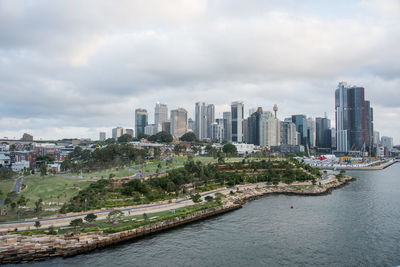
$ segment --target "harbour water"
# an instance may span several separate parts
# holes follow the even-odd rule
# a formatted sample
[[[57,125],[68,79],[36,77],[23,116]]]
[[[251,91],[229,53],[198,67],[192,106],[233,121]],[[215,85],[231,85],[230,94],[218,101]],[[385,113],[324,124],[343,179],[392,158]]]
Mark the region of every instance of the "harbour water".
[[[245,204],[243,208],[223,215],[137,240],[66,259],[58,258],[25,264],[31,266],[246,266],[310,266],[400,266],[400,164],[396,164],[386,169],[379,171],[360,171],[346,172],[357,180],[342,188],[333,191],[329,196],[289,196],[281,195],[269,196]]]

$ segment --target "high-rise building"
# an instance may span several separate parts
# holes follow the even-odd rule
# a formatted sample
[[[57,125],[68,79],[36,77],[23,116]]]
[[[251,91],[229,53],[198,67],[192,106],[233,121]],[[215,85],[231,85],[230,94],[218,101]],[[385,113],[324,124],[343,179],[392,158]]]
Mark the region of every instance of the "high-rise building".
[[[224,141],[231,142],[232,140],[232,121],[231,112],[223,112],[224,128]]]
[[[316,146],[316,129],[315,120],[312,118],[307,118],[307,137],[308,143],[310,148]]]
[[[162,123],[162,131],[169,133],[171,133],[171,122],[170,121]]]
[[[144,129],[148,124],[148,114],[146,109],[136,109],[135,112],[135,127],[136,137],[138,137],[143,134],[144,134]]]
[[[213,133],[212,132],[212,125],[215,121],[215,108],[214,104],[210,104],[208,105],[207,106],[207,136],[208,138],[212,138]]]
[[[293,145],[298,145],[296,126],[294,123],[285,121],[283,122],[281,122],[281,126],[280,135],[281,136],[280,141],[281,145],[290,145],[295,146]]]
[[[304,146],[309,145],[308,142],[307,128],[308,129],[307,123],[307,119],[305,115],[292,115],[292,121],[296,126],[296,130],[299,134],[300,135],[300,139],[298,140],[299,144],[304,145]]]
[[[196,133],[196,128],[195,121],[191,118],[189,118],[188,121],[188,129],[194,133]]]
[[[275,118],[272,112],[270,111],[265,111],[261,116],[260,138],[260,145],[263,146],[279,146],[280,144],[280,123],[279,119]]]
[[[119,137],[123,135],[123,131],[125,130],[121,127],[115,127],[117,128],[113,128],[112,131],[112,138],[117,140]]]
[[[368,150],[369,147],[372,140],[371,135],[373,132],[373,111],[370,105],[369,101],[365,101],[365,91],[363,87],[358,87],[354,86],[350,87],[344,82],[340,82],[335,92],[335,101],[337,148],[337,152],[343,152]]]
[[[200,140],[202,140],[206,138],[211,138],[212,136],[212,126],[211,126],[215,121],[215,106],[212,104],[207,104],[204,102],[199,102],[195,103],[195,122],[196,128],[195,126],[196,132],[195,130],[196,137]]]
[[[330,120],[326,118],[318,117],[317,117],[315,121],[316,123],[316,146],[319,148],[331,148],[331,139]]]
[[[380,133],[378,131],[374,131],[373,134],[373,143],[375,148],[377,148],[379,146],[380,142]]]
[[[154,122],[156,124],[158,124],[163,125],[161,124],[168,121],[168,108],[166,103],[163,103],[157,102],[155,107]]]
[[[243,141],[244,143],[248,143],[249,142],[248,127],[248,118],[245,118],[243,121]]]
[[[224,139],[225,134],[224,131],[224,119],[218,118],[220,119],[216,119],[216,122],[212,124],[212,136],[211,138],[216,140],[221,143]]]
[[[101,141],[105,141],[106,139],[106,133],[104,132],[100,132],[99,135],[99,140]]]
[[[182,108],[177,108],[179,109],[171,110],[170,123],[171,121],[170,129],[171,127],[171,135],[172,135],[178,138],[185,134],[187,132],[188,128],[188,114],[186,110]]]
[[[207,138],[207,107],[205,102],[199,102],[195,103],[195,118],[196,132],[195,130],[196,137],[200,140]]]
[[[162,130],[161,125],[159,124],[150,124],[146,126],[145,125],[144,132],[145,134],[150,136],[154,135]]]
[[[273,113],[269,111],[263,112],[263,108],[259,107],[256,112],[255,112],[248,118],[248,122],[247,126],[248,130],[248,142],[252,144],[263,146],[280,146],[280,121],[274,117]]]
[[[260,106],[248,119],[248,138],[247,142],[251,144],[260,145],[261,141],[260,140],[260,135],[261,115],[263,114],[263,110]]]
[[[384,147],[388,151],[390,152],[393,148],[393,138],[391,137],[386,136],[382,136],[381,139],[381,143]]]
[[[374,146],[374,141],[373,134],[374,136],[373,117],[373,109],[370,105],[370,101],[365,101],[365,109],[366,127],[366,147],[370,148],[372,151],[372,149]]]
[[[243,128],[244,110],[244,106],[243,102],[237,101],[238,102],[233,102],[231,105],[232,127],[232,141],[240,143],[243,142]]]

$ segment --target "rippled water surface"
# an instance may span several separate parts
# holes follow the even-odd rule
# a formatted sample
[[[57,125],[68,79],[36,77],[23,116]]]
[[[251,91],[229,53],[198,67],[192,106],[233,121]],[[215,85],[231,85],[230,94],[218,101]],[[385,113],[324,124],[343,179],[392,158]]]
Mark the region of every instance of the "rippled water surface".
[[[142,239],[70,258],[57,258],[41,262],[32,263],[28,266],[276,266],[280,265],[297,266],[400,266],[400,164],[396,164],[382,171],[366,172],[347,172],[357,178],[356,181],[325,196],[308,197],[292,196],[270,196],[248,203],[241,209],[223,215],[168,231]],[[295,209],[289,209],[292,204]]]

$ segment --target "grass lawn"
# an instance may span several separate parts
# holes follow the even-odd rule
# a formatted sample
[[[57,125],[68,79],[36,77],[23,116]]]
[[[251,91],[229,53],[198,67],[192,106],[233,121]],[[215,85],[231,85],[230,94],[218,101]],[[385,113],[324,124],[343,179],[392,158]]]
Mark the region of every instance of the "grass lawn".
[[[161,170],[168,169],[175,167],[183,167],[185,162],[187,161],[187,157],[186,156],[182,156],[180,157],[172,157],[172,163],[168,165],[167,165],[165,161],[159,160],[150,161],[146,164],[143,165],[143,172],[153,172],[157,170],[159,164],[161,164]],[[212,157],[197,156],[192,159],[196,162],[199,161],[203,163],[209,163],[213,162],[214,163],[218,161],[219,160]],[[225,158],[226,163],[227,162],[234,162],[243,160],[243,158],[240,158],[234,157],[232,158]],[[133,164],[132,169],[142,170],[141,166],[139,165],[134,165]]]
[[[114,177],[121,177],[130,176],[134,174],[128,170],[124,168],[120,168],[117,170],[116,168],[112,168],[112,169],[103,170],[103,171],[87,173],[83,173],[82,176],[84,178],[109,178],[109,176],[111,173],[115,175]],[[80,174],[74,174],[74,176],[80,176]]]
[[[42,198],[44,202],[58,202],[58,196],[59,198],[59,202],[64,202],[74,196],[78,194],[79,191],[89,186],[90,182],[77,180],[55,176],[29,176],[25,178],[23,183],[27,186],[20,194],[24,195],[25,197],[29,199],[28,206],[33,207],[35,202],[40,198]]]
[[[2,180],[0,182],[0,190],[2,193],[2,195],[0,195],[0,199],[4,199],[8,193],[12,190],[16,180],[18,179],[16,178],[12,179],[10,179]]]

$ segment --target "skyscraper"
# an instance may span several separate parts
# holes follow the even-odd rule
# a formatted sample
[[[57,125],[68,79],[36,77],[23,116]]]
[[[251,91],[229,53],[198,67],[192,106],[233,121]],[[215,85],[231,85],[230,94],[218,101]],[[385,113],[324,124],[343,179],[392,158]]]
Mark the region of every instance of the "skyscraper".
[[[337,151],[340,152],[358,151],[367,150],[371,143],[371,135],[373,132],[373,112],[369,101],[365,101],[365,91],[363,87],[358,87],[354,86],[350,87],[344,82],[340,82],[335,92],[335,102],[337,141]]]
[[[330,121],[329,119],[320,117],[317,117],[315,121],[316,123],[316,146],[319,148],[331,148],[331,138]]]
[[[223,112],[223,116],[224,130],[224,141],[231,142],[232,140],[232,121],[231,112]]]
[[[248,119],[248,142],[252,144],[263,146],[280,146],[280,121],[274,117],[273,112],[269,111],[264,112],[260,106]]]
[[[155,111],[154,118],[155,118],[154,123],[162,125],[163,122],[167,122],[168,120],[168,108],[166,103],[163,103],[157,102],[155,107]]]
[[[212,125],[215,121],[215,108],[214,104],[210,104],[208,105],[207,106],[207,136],[208,138],[212,138],[213,135],[212,130]]]
[[[195,133],[197,138],[200,140],[207,138],[207,108],[206,103],[202,102],[198,102],[196,103],[195,104],[195,122],[196,128],[195,126],[196,131]]]
[[[138,137],[143,134],[144,134],[144,129],[148,124],[148,117],[147,110],[145,109],[140,109],[140,108],[135,110],[135,129],[136,137]]]
[[[281,136],[280,141],[282,145],[298,145],[297,136],[296,126],[294,123],[285,121],[283,122],[281,122],[281,126],[280,135]]]
[[[198,139],[202,140],[206,138],[212,138],[212,125],[215,121],[215,108],[214,104],[207,104],[204,102],[198,102],[196,103],[195,104],[195,125],[196,125],[195,129],[196,129],[195,133]]]
[[[121,127],[115,127],[117,128],[113,128],[112,131],[112,138],[117,140],[119,137],[123,135],[123,131],[125,130]]]
[[[192,131],[194,133],[196,133],[196,128],[195,121],[191,118],[189,118],[188,121],[188,129]]]
[[[263,110],[260,106],[248,119],[248,138],[247,142],[251,144],[260,145],[260,125],[261,115],[263,114]]]
[[[299,144],[306,146],[308,144],[307,131],[308,127],[307,126],[307,119],[305,115],[292,115],[292,121],[296,126],[296,130],[299,134],[300,138],[300,140],[298,140]]]
[[[315,120],[312,118],[307,118],[307,140],[310,148],[316,146],[316,129]]]
[[[243,142],[243,128],[244,110],[244,106],[243,102],[237,101],[238,102],[233,102],[231,105],[232,127],[232,142],[239,142],[237,143]]]
[[[188,126],[188,115],[186,110],[182,108],[177,108],[179,109],[171,110],[171,116],[170,120],[171,124],[170,129],[171,127],[171,135],[172,135],[178,138],[185,134],[187,132]]]
[[[105,141],[106,139],[106,133],[104,132],[100,132],[99,136],[99,140],[101,141]]]

